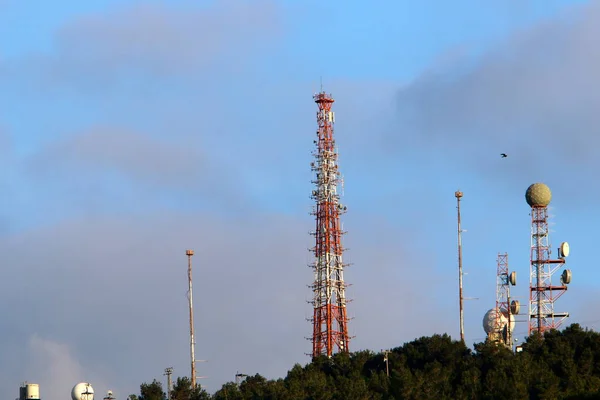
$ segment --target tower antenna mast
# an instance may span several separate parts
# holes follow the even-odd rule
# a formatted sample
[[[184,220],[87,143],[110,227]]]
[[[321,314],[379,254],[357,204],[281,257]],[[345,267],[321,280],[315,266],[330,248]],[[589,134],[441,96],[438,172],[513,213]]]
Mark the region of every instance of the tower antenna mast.
[[[461,342],[465,343],[464,330],[464,311],[463,304],[464,300],[463,295],[463,280],[462,257],[462,237],[461,220],[460,205],[460,201],[464,194],[460,191],[456,191],[455,196],[457,200],[457,224],[458,246],[458,259],[459,281],[459,309],[460,331],[460,338]]]
[[[494,330],[487,336],[511,349],[512,349],[513,339],[513,333],[515,322],[514,315],[518,315],[520,311],[520,302],[517,300],[511,300],[510,287],[516,285],[516,271],[509,272],[508,253],[498,253],[497,260],[496,298],[496,303],[494,321]]]
[[[186,250],[186,254],[188,258],[188,287],[189,313],[190,335],[190,345],[191,367],[191,385],[193,389],[196,388],[196,371],[195,348],[194,328],[193,311],[193,301],[192,278],[192,257],[194,254],[194,250]]]
[[[560,244],[558,259],[552,259],[549,238],[548,207],[552,198],[552,194],[548,186],[542,183],[535,183],[530,185],[525,194],[526,200],[531,209],[531,249],[530,282],[529,317],[529,325],[528,332],[530,336],[534,331],[541,334],[550,329],[557,329],[570,314],[566,312],[554,312],[554,302],[567,291],[567,286],[571,281],[571,273],[570,269],[565,269],[560,278],[560,285],[552,285],[553,274],[566,263],[565,259],[569,254],[569,246],[567,242]]]
[[[313,313],[312,358],[324,355],[331,357],[335,349],[341,352],[348,352],[350,337],[347,326],[348,320],[346,306],[345,285],[343,273],[344,269],[348,264],[344,264],[342,260],[343,249],[341,239],[343,232],[339,217],[348,209],[340,203],[340,196],[337,190],[341,175],[337,163],[338,156],[335,144],[334,131],[335,116],[332,110],[333,97],[322,90],[313,97],[318,107],[317,116],[318,128],[315,143],[317,149],[313,152],[314,160],[311,164],[312,171],[316,173],[316,179],[312,182],[315,186],[311,197],[315,202],[312,214],[316,217],[316,230],[312,233],[315,237],[315,245],[312,249],[315,259],[311,266],[314,270],[314,281],[311,287],[313,291]]]

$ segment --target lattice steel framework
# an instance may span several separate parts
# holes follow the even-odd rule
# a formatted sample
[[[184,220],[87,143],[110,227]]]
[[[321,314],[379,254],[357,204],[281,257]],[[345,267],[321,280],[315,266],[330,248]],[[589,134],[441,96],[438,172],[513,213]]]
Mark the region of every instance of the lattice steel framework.
[[[497,333],[498,339],[508,346],[512,346],[512,335],[511,322],[514,322],[514,318],[511,314],[510,303],[510,279],[508,263],[508,253],[501,254],[499,253],[497,257],[497,278],[496,301],[496,305],[495,332]]]
[[[554,302],[567,290],[567,286],[562,282],[559,286],[552,285],[552,277],[555,272],[564,265],[565,259],[551,259],[551,249],[549,241],[548,206],[531,206],[531,257],[530,280],[529,319],[529,335],[536,331],[542,334],[546,330],[558,328],[570,314],[562,312],[557,314],[554,310]]]
[[[314,254],[315,260],[311,266],[314,270],[314,282],[310,286],[313,291],[313,299],[311,303],[314,309],[313,315],[312,358],[322,355],[331,357],[335,349],[341,352],[348,352],[350,338],[347,326],[348,319],[346,308],[345,285],[343,271],[347,265],[342,262],[343,249],[341,239],[343,233],[339,217],[347,210],[340,202],[340,196],[337,189],[341,179],[338,169],[333,126],[335,121],[334,113],[331,109],[334,101],[331,95],[321,92],[313,97],[318,106],[317,117],[318,124],[316,149],[313,153],[314,157],[311,167],[316,174],[316,179],[312,182],[316,186],[311,197],[316,203],[311,214],[316,217],[316,230],[312,233],[315,237],[315,246],[311,250]]]

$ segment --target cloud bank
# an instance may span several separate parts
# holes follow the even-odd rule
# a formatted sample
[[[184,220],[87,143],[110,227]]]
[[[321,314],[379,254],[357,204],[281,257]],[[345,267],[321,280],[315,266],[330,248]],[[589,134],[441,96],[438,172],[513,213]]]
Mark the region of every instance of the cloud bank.
[[[593,44],[599,32],[600,7],[593,3],[572,10],[559,18],[544,22],[533,28],[518,32],[501,46],[490,51],[474,63],[466,59],[457,61],[452,68],[434,69],[400,90],[397,97],[397,110],[395,129],[387,135],[386,144],[395,143],[396,153],[409,148],[402,143],[431,149],[432,154],[454,162],[475,173],[506,185],[509,180],[522,186],[531,179],[562,180],[575,168],[580,172],[598,167],[597,151],[600,145],[595,131],[600,122],[597,111],[600,106],[600,95],[593,84],[600,79],[600,50]],[[509,153],[509,158],[501,164],[495,161],[501,152]],[[572,180],[568,190],[579,190],[577,180]]]

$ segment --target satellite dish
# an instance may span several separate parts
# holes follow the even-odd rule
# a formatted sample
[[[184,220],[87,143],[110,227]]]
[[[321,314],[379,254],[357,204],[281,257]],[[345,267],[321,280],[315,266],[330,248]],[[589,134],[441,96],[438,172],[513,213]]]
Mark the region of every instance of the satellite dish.
[[[564,258],[569,256],[570,248],[568,243],[566,242],[562,242],[559,248],[559,250],[561,258]]]
[[[565,269],[567,270],[564,270],[561,276],[561,279],[564,284],[568,284],[570,283],[572,278],[572,274],[570,270],[569,269]]]
[[[510,273],[509,277],[509,281],[511,285],[515,286],[516,284],[516,271],[514,271]]]
[[[510,306],[511,314],[515,315],[519,314],[520,310],[520,302],[517,300],[513,300]]]

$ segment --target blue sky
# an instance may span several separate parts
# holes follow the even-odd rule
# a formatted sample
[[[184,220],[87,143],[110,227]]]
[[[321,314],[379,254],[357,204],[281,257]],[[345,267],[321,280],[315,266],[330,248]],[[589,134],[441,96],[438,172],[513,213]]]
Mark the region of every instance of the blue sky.
[[[529,216],[524,194],[529,183],[544,181],[554,190],[552,247],[567,239],[572,247],[573,285],[556,306],[592,328],[600,321],[597,305],[588,299],[600,274],[593,267],[594,207],[587,199],[600,193],[595,181],[599,96],[590,83],[599,78],[600,54],[594,45],[600,12],[597,6],[584,1],[422,1],[356,3],[304,1],[150,2],[117,1],[39,2],[9,0],[0,4],[0,183],[4,213],[0,215],[0,244],[12,282],[2,286],[8,326],[20,327],[5,334],[0,393],[9,396],[21,380],[40,381],[44,397],[61,396],[79,380],[93,381],[98,393],[111,388],[122,398],[172,365],[177,376],[187,374],[184,248],[196,248],[197,273],[198,354],[210,362],[200,365],[212,392],[239,371],[280,377],[296,362],[305,363],[310,326],[306,323],[310,256],[310,155],[316,124],[312,95],[322,83],[336,97],[336,133],[345,185],[347,260],[354,264],[347,272],[355,349],[391,348],[418,336],[447,332],[457,338],[455,189],[463,190],[465,292],[479,299],[466,306],[467,342],[484,340],[481,320],[494,301],[496,253],[506,251],[519,280],[514,292],[526,307],[529,254]],[[22,361],[22,354],[39,354],[37,362]],[[527,330],[525,322],[515,329],[521,338]],[[83,315],[90,323],[76,330]]]

